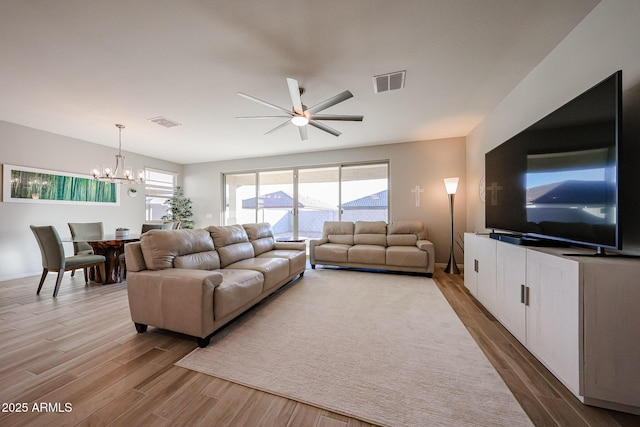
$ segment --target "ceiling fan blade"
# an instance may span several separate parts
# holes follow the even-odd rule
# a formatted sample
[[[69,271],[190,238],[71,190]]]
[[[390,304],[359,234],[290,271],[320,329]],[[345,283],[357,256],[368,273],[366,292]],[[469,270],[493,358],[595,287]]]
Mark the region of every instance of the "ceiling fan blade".
[[[277,126],[264,134],[267,135],[268,135],[275,132],[280,129],[290,124],[291,122],[292,121],[288,120],[287,121]]]
[[[307,128],[306,126],[299,126],[298,128],[302,142],[308,139],[308,135]]]
[[[338,131],[330,127],[318,122],[311,120],[310,120],[308,124],[322,130],[331,134],[337,137],[341,135],[341,132]]]
[[[307,109],[307,111],[312,114],[319,112],[323,110],[346,100],[354,96],[353,94],[348,90],[319,103]]]
[[[293,109],[297,115],[303,115],[303,110],[300,92],[298,81],[294,79],[290,78],[286,78],[287,83],[292,103]]]
[[[291,114],[290,110],[288,110],[278,106],[262,100],[247,94],[241,92],[237,92],[238,95],[242,97],[253,101],[269,107],[275,109],[282,111],[288,114]]]
[[[327,120],[350,121],[362,121],[364,116],[358,115],[331,115],[315,114],[310,116],[310,120]]]
[[[292,116],[287,116],[279,115],[277,116],[245,116],[235,117],[238,119],[263,119],[282,118],[289,118]]]

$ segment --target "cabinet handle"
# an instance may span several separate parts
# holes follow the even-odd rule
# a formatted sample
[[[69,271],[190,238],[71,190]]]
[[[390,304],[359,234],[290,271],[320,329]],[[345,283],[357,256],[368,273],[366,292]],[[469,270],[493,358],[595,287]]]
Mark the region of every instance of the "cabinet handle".
[[[522,284],[520,286],[521,295],[520,293],[520,302],[524,304],[525,302],[525,286],[526,285]]]
[[[525,287],[525,300],[524,302],[526,306],[529,306],[529,295],[530,287]]]
[[[476,259],[474,259],[474,270],[477,274],[479,271],[479,261]]]

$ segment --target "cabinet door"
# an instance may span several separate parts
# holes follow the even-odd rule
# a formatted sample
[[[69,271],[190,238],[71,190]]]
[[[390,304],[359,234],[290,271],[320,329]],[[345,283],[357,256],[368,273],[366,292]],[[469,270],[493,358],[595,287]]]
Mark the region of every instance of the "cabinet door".
[[[584,398],[593,398],[640,408],[640,287],[638,281],[640,266],[639,260],[615,258],[605,262],[593,259],[583,263],[584,333]]]
[[[477,254],[478,262],[478,294],[477,298],[485,308],[495,315],[497,311],[496,290],[496,240],[485,237],[483,237]]]
[[[465,285],[474,296],[481,302],[483,306],[493,313],[495,313],[496,307],[495,295],[496,241],[485,236],[480,236],[473,234],[467,234],[465,237]]]
[[[526,336],[527,348],[557,377],[576,395],[579,395],[579,332],[579,263],[569,259],[547,254],[533,250],[527,250],[527,283],[529,287],[529,297],[526,312]]]
[[[497,242],[496,295],[496,302],[498,309],[495,315],[505,328],[509,330],[523,345],[526,345],[526,332],[525,313],[526,307],[522,299],[525,291],[526,275],[526,249],[521,247],[501,242]]]
[[[464,282],[465,286],[473,296],[477,298],[477,283],[478,279],[477,266],[477,256],[480,237],[471,233],[464,233]]]

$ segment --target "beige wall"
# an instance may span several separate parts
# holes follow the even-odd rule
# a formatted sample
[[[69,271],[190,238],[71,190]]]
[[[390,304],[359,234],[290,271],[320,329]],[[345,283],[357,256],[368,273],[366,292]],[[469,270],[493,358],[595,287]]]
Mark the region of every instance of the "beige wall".
[[[145,218],[145,199],[143,193],[135,198],[127,197],[125,188],[121,191],[120,206],[108,207],[52,204],[15,203],[0,202],[0,280],[42,273],[42,267],[39,249],[28,225],[54,225],[61,236],[69,236],[68,222],[86,222],[103,221],[106,233],[113,233],[116,227],[128,227],[134,230],[139,229]],[[117,149],[91,143],[9,123],[0,120],[0,163],[88,175],[91,165],[102,163],[104,159],[114,159]],[[181,165],[124,152],[128,166],[151,167],[181,173]],[[71,244],[64,244],[69,256],[73,254]]]
[[[198,227],[221,223],[222,207],[222,194],[221,173],[264,169],[271,169],[381,160],[390,160],[390,220],[418,219],[424,221],[436,248],[436,262],[445,264],[448,260],[450,233],[450,221],[448,199],[443,182],[444,178],[456,176],[460,177],[459,191],[455,200],[455,228],[460,232],[464,231],[466,210],[465,177],[465,138],[452,138],[448,139],[401,143],[351,149],[324,151],[311,153],[198,164],[184,166],[184,181],[189,197],[193,200],[195,219]],[[415,196],[411,191],[417,184],[425,190],[421,197],[420,207],[415,207]],[[457,248],[456,261],[461,265],[463,261],[462,252]]]
[[[628,105],[636,99],[640,81],[640,57],[638,53],[640,0],[603,0],[486,118],[467,138],[467,221],[467,231],[484,231],[484,206],[477,195],[478,184],[484,173],[484,154],[619,69],[623,71],[624,124],[638,123],[640,119],[636,106]],[[625,143],[630,144],[640,143],[631,133],[625,134]]]

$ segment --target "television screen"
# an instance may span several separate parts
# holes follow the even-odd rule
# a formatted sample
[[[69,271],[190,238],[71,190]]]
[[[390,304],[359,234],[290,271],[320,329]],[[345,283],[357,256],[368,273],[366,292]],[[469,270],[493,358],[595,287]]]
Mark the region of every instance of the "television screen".
[[[489,152],[485,156],[486,192],[486,228],[514,232],[526,235],[600,247],[619,249],[621,245],[618,215],[618,155],[620,147],[621,111],[621,72],[619,71]]]

